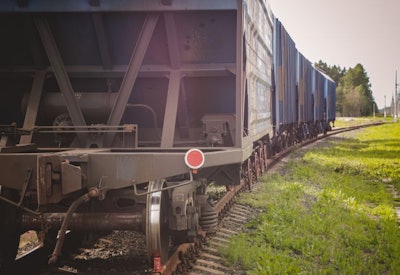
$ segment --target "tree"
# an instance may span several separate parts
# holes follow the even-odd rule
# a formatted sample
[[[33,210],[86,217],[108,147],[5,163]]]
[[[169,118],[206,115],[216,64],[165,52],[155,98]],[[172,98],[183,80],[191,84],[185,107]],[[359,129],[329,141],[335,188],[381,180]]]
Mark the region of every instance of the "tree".
[[[356,87],[349,87],[351,86],[346,87],[345,96],[343,106],[343,114],[346,114],[346,116],[358,117],[361,116],[362,110],[364,109],[365,105],[366,99],[363,94],[363,87],[360,85]]]
[[[334,65],[333,67],[331,66],[329,66],[324,62],[320,60],[319,62],[314,64],[315,66],[327,74],[327,75],[331,77],[337,85],[339,84],[340,80],[345,74],[346,73],[346,69],[339,66]]]
[[[350,68],[345,74],[339,84],[343,92],[343,115],[352,116],[365,116],[372,115],[373,109],[373,104],[375,104],[368,76],[364,68],[361,64],[357,64],[354,68]]]
[[[339,66],[329,66],[320,60],[315,66],[322,70],[334,80],[337,86],[336,93],[336,111],[345,116],[367,116],[372,115],[374,105],[377,111],[377,107],[372,94],[371,85],[369,81],[369,78],[364,68],[361,64],[358,64],[353,68],[346,69]]]
[[[343,85],[340,85],[336,87],[336,113],[337,113],[341,115],[345,112],[343,112],[343,107],[345,98],[345,94],[343,90]]]

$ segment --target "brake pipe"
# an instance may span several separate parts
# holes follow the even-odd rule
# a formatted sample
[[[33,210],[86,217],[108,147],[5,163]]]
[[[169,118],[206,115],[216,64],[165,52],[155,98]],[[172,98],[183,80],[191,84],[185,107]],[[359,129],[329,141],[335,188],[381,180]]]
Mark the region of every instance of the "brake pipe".
[[[99,197],[104,194],[103,193],[101,189],[96,188],[92,188],[85,194],[80,197],[72,203],[67,212],[65,218],[62,223],[61,227],[58,234],[58,238],[53,252],[51,257],[48,262],[49,265],[55,264],[57,262],[58,258],[61,253],[61,251],[65,238],[66,232],[68,228],[72,215],[79,206],[89,201],[93,198]]]

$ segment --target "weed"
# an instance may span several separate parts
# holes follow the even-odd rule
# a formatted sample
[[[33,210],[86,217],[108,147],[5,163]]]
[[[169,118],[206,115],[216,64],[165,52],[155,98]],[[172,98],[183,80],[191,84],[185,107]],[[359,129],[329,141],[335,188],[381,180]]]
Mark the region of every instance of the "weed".
[[[225,259],[231,265],[239,265],[250,274],[299,274],[303,273],[342,274],[400,274],[400,230],[394,208],[394,199],[384,186],[389,183],[400,191],[400,124],[389,124],[362,130],[358,135],[350,138],[334,139],[330,146],[307,152],[300,161],[290,161],[283,176],[277,173],[265,178],[257,193],[250,193],[242,196],[241,201],[263,210],[257,218],[248,224],[251,232],[233,237],[228,247],[221,251]]]

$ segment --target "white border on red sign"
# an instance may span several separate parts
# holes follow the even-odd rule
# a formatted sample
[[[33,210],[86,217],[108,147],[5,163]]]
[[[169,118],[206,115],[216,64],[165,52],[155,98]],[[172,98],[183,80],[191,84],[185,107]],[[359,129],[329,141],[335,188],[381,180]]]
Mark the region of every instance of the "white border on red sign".
[[[205,159],[204,153],[200,150],[195,148],[191,148],[193,149],[188,150],[185,155],[185,163],[189,168],[194,169],[198,169],[203,166]],[[200,153],[202,157],[202,162],[197,166],[190,165],[188,162],[188,158],[187,160],[189,154],[193,152],[194,151],[196,151]]]

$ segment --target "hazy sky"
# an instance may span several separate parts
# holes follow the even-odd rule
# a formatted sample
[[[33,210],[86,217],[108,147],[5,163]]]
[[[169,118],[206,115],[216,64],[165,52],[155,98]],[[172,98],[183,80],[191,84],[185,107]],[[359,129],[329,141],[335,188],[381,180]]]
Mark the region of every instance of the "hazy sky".
[[[398,69],[398,83],[400,83],[400,0],[269,0],[273,12],[282,22],[296,44],[297,49],[302,52],[312,63],[321,60],[331,66],[336,65],[348,68],[353,67],[359,63],[363,66],[368,75],[375,100],[380,108],[384,107],[384,98],[386,94],[386,105],[389,106],[395,91],[395,73]]]

